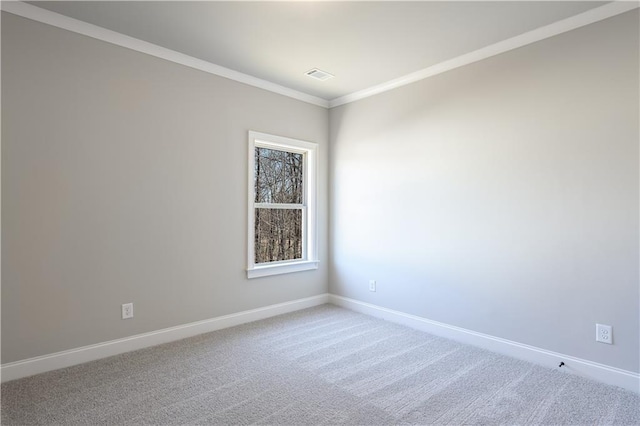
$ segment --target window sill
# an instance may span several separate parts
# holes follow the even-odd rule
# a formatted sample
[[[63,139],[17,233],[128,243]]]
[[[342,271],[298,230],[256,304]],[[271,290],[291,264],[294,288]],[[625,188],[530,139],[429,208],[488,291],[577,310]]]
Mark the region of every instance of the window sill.
[[[275,264],[271,265],[257,266],[252,269],[247,269],[247,276],[249,279],[273,275],[276,275],[303,271],[317,269],[319,262],[317,261],[299,261],[301,262],[283,263]]]

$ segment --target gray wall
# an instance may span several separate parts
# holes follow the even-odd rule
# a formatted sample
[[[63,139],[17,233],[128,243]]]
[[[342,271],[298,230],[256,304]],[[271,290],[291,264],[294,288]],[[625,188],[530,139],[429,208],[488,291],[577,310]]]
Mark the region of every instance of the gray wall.
[[[370,98],[330,110],[330,245],[331,249],[330,292],[442,322],[629,370],[639,372],[639,199],[639,102],[638,11],[634,11]],[[615,345],[610,346],[595,342],[595,322],[613,325]],[[377,293],[368,292],[368,279],[378,279]]]
[[[308,296],[331,292],[420,316],[630,370],[639,371],[638,206],[638,15],[636,11],[333,110],[329,138],[327,110],[8,14],[2,13],[2,364],[13,361]],[[246,131],[251,129],[320,143],[319,210],[321,268],[317,271],[246,280]],[[594,342],[594,322],[614,325],[614,346]],[[135,319],[120,321],[120,304],[134,301]],[[327,204],[331,204],[331,258],[327,257]],[[378,279],[378,292],[368,293],[368,279]]]
[[[327,197],[328,113],[325,109],[5,13],[2,14],[2,357],[4,363],[327,292]],[[319,142],[319,225],[321,266],[319,270],[251,280],[246,280],[247,133],[248,129]],[[135,319],[120,320],[120,304],[134,302]]]

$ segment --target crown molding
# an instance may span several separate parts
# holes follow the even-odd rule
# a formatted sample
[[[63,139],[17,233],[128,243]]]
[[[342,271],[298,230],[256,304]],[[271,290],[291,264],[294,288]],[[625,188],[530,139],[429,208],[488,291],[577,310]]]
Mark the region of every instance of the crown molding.
[[[615,1],[593,9],[496,43],[375,86],[352,93],[329,101],[321,98],[283,86],[169,49],[113,31],[19,1],[13,0],[0,0],[1,10],[29,19],[50,25],[173,62],[209,73],[296,99],[308,103],[326,108],[331,108],[346,104],[394,89],[494,56],[618,15],[640,7],[640,2],[636,0]]]
[[[2,11],[94,38],[112,44],[130,49],[222,77],[279,94],[328,109],[328,101],[324,99],[283,86],[227,68],[169,49],[82,21],[19,1],[4,1],[0,2]]]
[[[494,56],[588,25],[635,9],[640,6],[640,2],[635,1],[616,1],[587,11],[519,35],[445,61],[387,82],[334,99],[329,102],[329,108],[335,107],[356,101],[406,85]]]

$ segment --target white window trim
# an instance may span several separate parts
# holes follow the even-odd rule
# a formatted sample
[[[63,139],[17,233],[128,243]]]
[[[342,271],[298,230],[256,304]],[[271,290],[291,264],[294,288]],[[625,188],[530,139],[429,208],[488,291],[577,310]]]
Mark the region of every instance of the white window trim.
[[[248,168],[248,234],[247,245],[248,249],[247,270],[247,278],[253,278],[316,269],[318,268],[317,231],[317,149],[318,145],[314,143],[252,131],[249,131]],[[304,194],[303,206],[295,205],[255,203],[254,171],[255,153],[255,146],[300,153],[305,155]],[[278,208],[301,208],[303,212],[303,259],[258,264],[255,263],[255,209],[256,205]]]

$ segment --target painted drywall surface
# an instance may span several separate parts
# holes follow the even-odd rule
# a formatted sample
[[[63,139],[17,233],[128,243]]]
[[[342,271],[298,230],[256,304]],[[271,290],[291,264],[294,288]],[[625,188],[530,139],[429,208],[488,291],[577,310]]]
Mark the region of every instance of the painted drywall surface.
[[[632,371],[639,371],[639,235],[638,12],[634,11],[474,64],[330,111],[330,292],[488,334]],[[613,325],[614,345],[595,343],[595,322]],[[368,292],[368,279],[377,279],[377,292]]]
[[[4,363],[327,292],[327,202],[328,110],[5,13],[2,17],[2,359]],[[246,279],[247,133],[250,129],[319,143],[319,202],[320,270],[250,280]],[[120,320],[120,305],[127,302],[134,302],[134,320]]]

